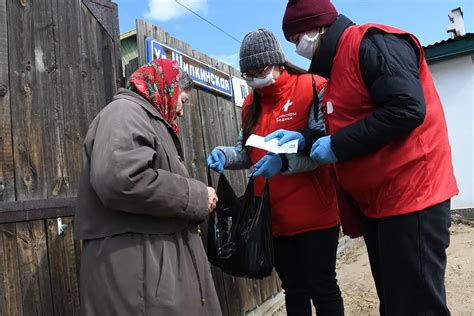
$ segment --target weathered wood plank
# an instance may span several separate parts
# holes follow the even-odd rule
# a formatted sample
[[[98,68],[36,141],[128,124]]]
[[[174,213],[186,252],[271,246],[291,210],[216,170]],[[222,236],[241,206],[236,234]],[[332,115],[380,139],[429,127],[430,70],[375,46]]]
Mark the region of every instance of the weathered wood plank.
[[[237,128],[237,121],[235,112],[233,102],[227,99],[218,96],[218,110],[219,124],[220,130],[223,134],[224,143],[220,145],[229,146],[233,146],[236,142],[239,132]],[[246,173],[239,171],[229,171],[227,174],[229,175],[229,179],[237,195],[243,195],[245,191],[247,180]]]
[[[73,218],[62,218],[63,224],[67,224],[68,227],[61,236],[58,236],[56,219],[47,219],[47,235],[49,254],[49,258],[51,273],[51,283],[54,306],[54,315],[80,315],[79,291],[77,273],[76,260],[75,256],[76,252],[73,234]]]
[[[9,32],[9,64],[11,103],[12,128],[14,151],[15,186],[18,200],[24,200],[47,197],[47,181],[45,173],[45,159],[43,151],[43,136],[46,132],[42,120],[44,108],[54,103],[55,88],[48,79],[49,75],[56,71],[54,62],[50,59],[54,54],[50,49],[51,37],[43,36],[44,43],[39,43],[41,34],[47,34],[51,36],[52,22],[37,17],[39,7],[44,2],[27,3],[24,8],[20,2],[13,1],[8,4],[8,29],[15,29],[15,32]],[[45,53],[43,44],[48,48]],[[44,84],[49,82],[49,86]]]
[[[180,139],[183,147],[185,163],[191,177],[199,180],[207,184],[207,171],[205,162],[206,158],[204,147],[204,142],[202,134],[203,133],[197,100],[198,101],[197,92],[194,88],[190,96],[190,104],[184,107],[184,117],[179,119],[180,133]]]
[[[86,131],[89,124],[97,114],[106,104],[106,100],[103,81],[102,60],[102,53],[97,43],[101,42],[102,34],[97,34],[98,23],[83,4],[80,11],[81,22],[81,68],[83,103],[83,109],[87,116],[86,125]]]
[[[147,33],[147,28],[149,24],[142,20],[137,19],[139,20],[136,20],[137,38],[137,39],[138,61],[139,65],[143,65],[145,62],[145,37]]]
[[[16,232],[15,224],[2,224],[0,227],[0,314],[10,316],[23,315],[23,309],[21,293],[21,286],[20,282],[17,251]]]
[[[243,128],[242,119],[242,108],[234,105],[233,107],[234,113],[235,111],[235,116],[237,127],[237,128],[239,131]],[[246,182],[247,180],[248,169],[240,172],[241,177],[245,178],[244,179],[243,181]],[[234,69],[230,67],[231,71],[232,74],[233,72],[233,75],[237,75],[235,69]],[[238,75],[240,78],[240,73]]]
[[[61,99],[61,73],[62,73],[60,56],[65,47],[59,35],[62,31],[58,23],[58,16],[60,9],[60,1],[50,1],[50,3],[46,2],[40,6],[35,3],[33,9],[35,12],[35,23],[40,23],[48,25],[47,29],[43,32],[35,31],[35,66],[34,70],[37,75],[35,83],[42,92],[41,97],[35,105],[37,106],[41,105],[42,111],[42,115],[41,119],[44,126],[43,144],[45,170],[45,174],[47,181],[47,197],[66,197],[69,193],[69,184],[66,165],[64,138],[64,114],[63,103]],[[41,66],[41,62],[46,63],[51,70],[43,70]],[[37,52],[43,50],[43,62]]]
[[[59,43],[67,43],[67,45],[61,45],[57,55],[58,67],[60,76],[58,91],[60,103],[63,109],[64,123],[64,140],[65,155],[64,153],[65,166],[63,169],[63,180],[59,185],[65,185],[67,196],[76,196],[79,183],[80,171],[82,164],[82,143],[89,124],[86,104],[84,99],[83,84],[81,69],[82,56],[81,55],[81,35],[81,0],[72,0],[65,4],[59,2],[58,6],[54,8],[53,16],[55,17],[58,33],[58,39]]]
[[[82,246],[82,240],[75,240],[74,243],[74,247],[75,255],[74,260],[75,258],[75,262],[76,272],[75,270],[76,275],[78,291],[79,294],[80,292],[80,266],[81,262]]]
[[[49,264],[46,242],[46,236],[44,220],[34,221],[16,224],[16,239],[18,251],[19,269],[19,277],[21,285],[23,311],[25,315],[53,315],[53,304],[51,290]]]
[[[239,129],[242,128],[242,108],[240,107],[235,106],[233,107],[236,114],[236,122]],[[232,76],[235,76],[241,78],[241,76],[240,71],[232,67],[229,67],[229,71]],[[234,95],[235,97],[235,93],[234,91]],[[234,103],[235,105],[235,102]]]
[[[63,111],[58,99],[58,85],[59,81],[58,60],[59,47],[56,20],[53,14],[56,3],[49,1],[40,1],[21,4],[13,2],[9,7],[9,24],[18,31],[9,34],[10,64],[10,80],[12,88],[12,106],[13,140],[15,151],[15,165],[17,198],[21,200],[52,197],[66,194],[64,184],[64,172],[65,166],[63,137],[64,139]]]
[[[137,32],[137,36],[138,56],[140,65],[144,64],[146,60],[145,51],[145,41],[146,37],[151,37],[157,40],[166,44],[169,44],[169,40],[170,36],[169,33],[160,28],[149,23],[143,20],[136,20]]]
[[[0,0],[0,69],[3,69],[0,72],[0,201],[9,201],[15,199],[15,186],[13,170],[14,167],[11,129],[10,92],[10,84],[8,72],[9,66],[8,35],[6,0]]]
[[[33,97],[33,106],[40,108],[41,114],[37,119],[41,122],[43,130],[43,145],[42,149],[44,158],[43,162],[46,182],[46,197],[56,197],[67,196],[68,192],[68,184],[65,157],[64,136],[64,113],[62,103],[60,99],[61,90],[60,85],[60,76],[61,72],[60,65],[60,53],[63,49],[59,36],[60,30],[58,23],[58,18],[56,14],[58,10],[58,1],[44,1],[42,2],[35,2],[32,7],[34,23],[34,27],[30,32],[34,33],[33,40],[35,62],[33,67],[34,77],[34,94],[37,98]],[[37,24],[45,26],[41,29],[38,29]]]
[[[58,7],[57,14],[59,33],[59,43],[69,43],[63,46],[60,52],[61,85],[59,90],[62,94],[62,105],[64,109],[66,152],[67,170],[70,174],[65,177],[69,191],[69,195],[76,195],[78,187],[80,173],[77,167],[82,165],[82,143],[91,120],[106,103],[110,102],[117,89],[117,84],[122,82],[120,55],[120,50],[116,50],[118,39],[118,33],[112,39],[103,27],[89,10],[85,9],[81,0],[74,0],[66,5],[61,3]],[[102,7],[101,16],[117,23],[115,16],[117,12],[117,5],[107,1],[108,5],[98,4],[93,5]],[[118,29],[118,25],[113,27],[114,32]],[[91,81],[87,80],[90,75]]]
[[[111,6],[111,11],[110,15],[112,16],[112,22],[114,29],[113,44],[115,52],[114,56],[115,62],[115,66],[116,80],[115,82],[117,90],[120,87],[124,87],[125,83],[125,79],[123,76],[122,51],[121,53],[122,48],[120,40],[120,36],[118,4],[111,1],[109,1]]]
[[[251,310],[262,303],[262,300],[260,294],[260,285],[259,280],[254,280],[243,278],[237,278],[238,289],[239,288],[243,303],[241,307],[241,312],[246,312]]]
[[[207,170],[205,162],[206,158],[204,145],[203,132],[201,122],[197,89],[193,88],[189,98],[189,103],[184,105],[184,116],[177,119],[177,122],[180,127],[180,132],[179,136],[183,147],[185,163],[191,177],[199,180],[207,184]],[[181,43],[183,42],[176,42],[175,47],[184,52],[185,47]]]
[[[125,79],[124,77],[125,87],[128,79],[133,72],[139,68],[138,58],[133,58],[135,59],[131,59],[127,65],[125,67]]]
[[[94,34],[95,43],[93,43],[95,51],[97,52],[97,59],[99,63],[97,68],[98,76],[98,80],[95,84],[95,91],[99,97],[101,95],[101,103],[96,103],[97,109],[97,114],[105,106],[111,101],[112,97],[111,89],[112,84],[110,84],[110,77],[105,80],[106,76],[113,76],[115,81],[115,74],[110,66],[111,62],[111,58],[110,54],[111,50],[110,43],[107,43],[110,39],[108,35],[97,21],[91,17],[88,18],[91,19],[91,23],[92,31]],[[107,75],[105,72],[109,72]]]
[[[107,33],[111,40],[115,39],[116,33],[116,26],[114,18],[116,18],[111,13],[114,4],[110,1],[106,0],[82,0],[82,2],[89,10],[91,15],[96,19],[98,23],[101,27]]]
[[[198,89],[198,94],[199,98],[198,99],[201,116],[202,127],[203,131],[203,135],[206,143],[205,146],[205,156],[207,157],[215,146],[225,145],[225,141],[223,133],[220,131],[221,121],[220,123],[219,113],[218,98],[213,94],[206,91],[202,89]],[[218,180],[218,174],[214,172],[211,172],[213,183],[217,184]],[[198,56],[193,57],[200,58],[204,58],[204,56]]]
[[[81,71],[81,38],[77,35],[81,33],[81,27],[80,14],[82,5],[80,0],[70,0],[66,5],[61,2],[55,9],[53,13],[57,22],[58,39],[59,43],[67,43],[67,45],[61,44],[58,53],[58,67],[60,76],[58,91],[60,103],[63,109],[64,125],[64,140],[65,155],[64,153],[65,166],[63,169],[63,181],[58,183],[58,188],[63,185],[66,189],[67,196],[76,196],[79,183],[80,169],[82,158],[82,144],[89,123],[87,118],[86,107],[84,107],[84,98]],[[57,189],[55,193],[59,193]]]
[[[278,279],[275,269],[272,273],[272,275],[260,281],[260,286],[262,301],[264,301],[268,299],[274,294],[278,292],[279,292],[277,284],[277,277]]]
[[[96,30],[99,40],[97,44],[102,54],[102,66],[101,70],[102,74],[102,79],[105,97],[106,104],[112,101],[112,97],[116,94],[117,90],[117,85],[116,80],[121,81],[117,76],[116,70],[118,61],[117,62],[116,50],[113,42],[105,31],[100,24],[96,24]],[[109,9],[109,14],[111,14],[113,10]]]

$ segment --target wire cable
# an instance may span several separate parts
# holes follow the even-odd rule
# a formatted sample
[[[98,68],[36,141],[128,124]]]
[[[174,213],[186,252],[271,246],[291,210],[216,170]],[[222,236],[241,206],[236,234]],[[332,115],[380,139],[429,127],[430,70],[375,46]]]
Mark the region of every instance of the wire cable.
[[[224,30],[212,22],[208,20],[183,4],[177,0],[175,0],[175,2],[187,10],[191,12],[206,22],[222,32],[231,38],[239,43],[241,43],[241,41]]]

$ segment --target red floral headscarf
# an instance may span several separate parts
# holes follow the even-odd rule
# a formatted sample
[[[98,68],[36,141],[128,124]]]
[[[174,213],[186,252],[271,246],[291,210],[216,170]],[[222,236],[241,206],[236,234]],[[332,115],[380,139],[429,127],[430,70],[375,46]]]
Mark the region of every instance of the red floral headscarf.
[[[179,95],[179,89],[178,85],[179,77],[179,67],[176,61],[161,59],[155,59],[139,68],[129,77],[127,88],[134,91],[139,94],[147,100],[157,109],[160,114],[171,126],[176,134],[180,131],[175,121],[176,117],[176,108],[175,104]]]

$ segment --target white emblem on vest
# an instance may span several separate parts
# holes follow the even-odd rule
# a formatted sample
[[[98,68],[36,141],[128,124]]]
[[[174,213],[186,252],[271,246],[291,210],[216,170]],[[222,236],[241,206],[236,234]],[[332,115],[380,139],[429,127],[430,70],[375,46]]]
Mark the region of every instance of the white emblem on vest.
[[[289,108],[293,103],[289,98],[288,100],[284,106],[283,107],[284,112],[287,112]]]
[[[328,101],[326,104],[327,110],[327,114],[329,114],[333,113],[334,109],[333,110],[333,105],[331,101]]]

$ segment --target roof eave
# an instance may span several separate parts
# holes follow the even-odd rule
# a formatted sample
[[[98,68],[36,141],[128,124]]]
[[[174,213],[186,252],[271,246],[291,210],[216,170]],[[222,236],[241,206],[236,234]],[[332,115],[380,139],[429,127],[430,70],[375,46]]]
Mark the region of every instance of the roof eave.
[[[128,31],[121,34],[120,36],[120,40],[122,40],[132,37],[132,36],[136,36],[136,29],[135,29]]]
[[[444,60],[454,58],[463,55],[474,54],[474,36],[471,35],[451,41],[449,41],[438,43],[424,47],[425,57],[428,63],[430,64]]]

